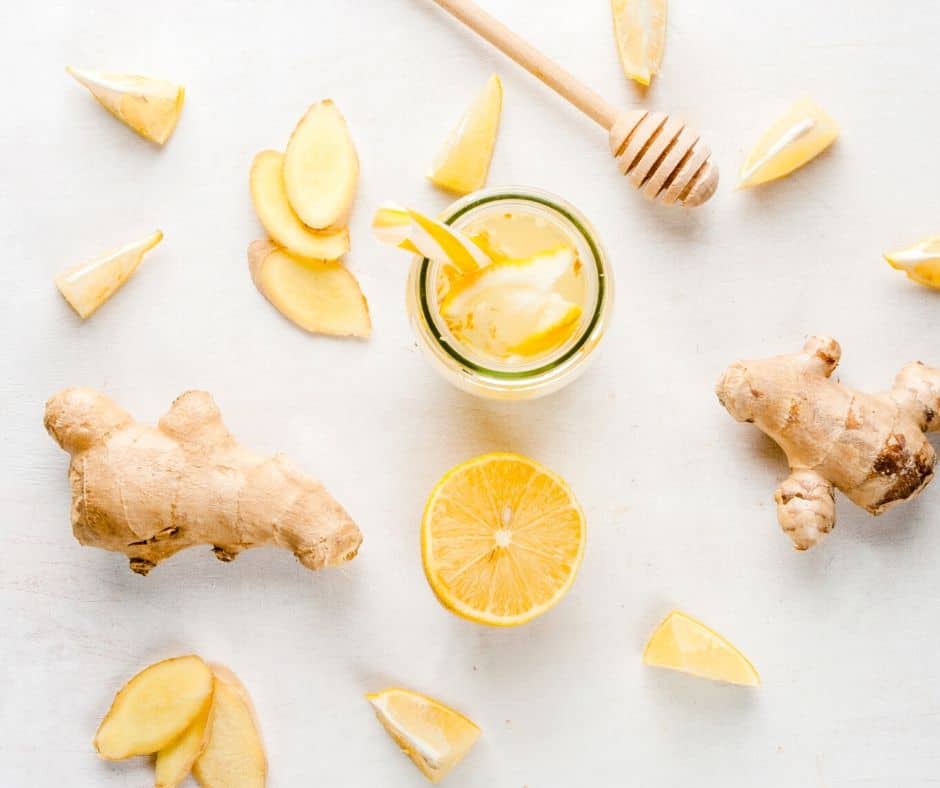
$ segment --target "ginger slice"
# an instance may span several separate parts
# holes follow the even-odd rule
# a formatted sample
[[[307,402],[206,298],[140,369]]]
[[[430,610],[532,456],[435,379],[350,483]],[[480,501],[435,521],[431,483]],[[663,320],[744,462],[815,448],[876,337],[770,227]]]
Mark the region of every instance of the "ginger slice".
[[[160,145],[164,145],[174,131],[183,108],[185,91],[182,86],[170,82],[134,75],[95,72],[82,70],[69,66],[66,71],[90,91],[94,98],[112,114],[143,137]]]
[[[496,142],[501,113],[503,90],[499,77],[494,73],[467,110],[457,126],[450,134],[436,157],[428,178],[437,185],[450,191],[463,195],[481,189],[486,182]]]
[[[325,100],[313,105],[301,120],[291,136],[285,153],[283,173],[287,196],[294,211],[308,227],[318,230],[339,227],[346,223],[355,195],[359,173],[358,157],[344,118],[331,100]]]
[[[95,259],[74,265],[61,272],[54,281],[61,294],[82,319],[87,319],[115,293],[116,293],[138,268],[145,254],[161,242],[163,235],[159,230],[150,235]]]
[[[155,761],[155,788],[177,788],[186,780],[199,756],[205,751],[211,734],[213,705],[209,703],[206,707],[178,738],[158,752]]]
[[[284,183],[284,155],[275,150],[265,150],[256,156],[252,165],[250,175],[250,186],[253,203],[261,224],[274,241],[296,254],[305,257],[324,260],[336,260],[348,252],[350,244],[348,228],[330,231],[315,231],[305,226],[291,207]]]
[[[244,687],[235,675],[224,667],[212,665],[214,680],[213,722],[208,744],[193,766],[193,775],[202,788],[263,788],[266,782],[267,764],[263,745],[250,699]]]
[[[268,242],[256,241],[250,245],[248,254],[251,276],[257,288],[279,312],[298,326],[313,333],[366,338],[371,334],[371,321],[366,300],[355,277],[340,263],[298,257]]]
[[[156,663],[136,675],[118,692],[95,737],[94,744],[99,755],[106,760],[116,760],[157,752],[173,742],[211,703],[213,692],[212,674],[207,665],[197,656],[185,656]]]

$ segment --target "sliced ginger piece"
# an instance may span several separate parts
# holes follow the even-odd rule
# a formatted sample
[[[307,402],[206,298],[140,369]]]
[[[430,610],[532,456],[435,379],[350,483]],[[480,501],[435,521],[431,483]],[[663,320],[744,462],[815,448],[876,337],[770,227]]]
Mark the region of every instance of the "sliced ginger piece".
[[[464,758],[481,734],[480,729],[467,717],[437,701],[419,693],[399,688],[392,688],[366,696],[375,711],[377,718],[403,751],[432,783],[437,784]]]
[[[292,208],[288,199],[283,177],[284,157],[279,151],[265,150],[256,156],[252,165],[250,175],[251,196],[258,217],[262,225],[273,240],[295,254],[305,257],[324,260],[337,260],[347,253],[350,245],[348,227],[336,230],[316,231],[305,226]]]
[[[66,71],[90,91],[94,98],[112,114],[143,137],[162,146],[173,133],[183,108],[185,91],[182,86],[170,82],[134,75],[96,72],[77,69],[69,66]]]
[[[818,156],[836,140],[839,134],[839,126],[825,111],[809,98],[804,97],[797,100],[763,135],[748,155],[741,169],[738,188],[750,187],[786,176]]]
[[[365,338],[371,334],[371,323],[367,302],[355,277],[341,263],[301,258],[268,242],[256,241],[250,245],[248,254],[251,276],[258,290],[287,318],[303,329],[314,333]]]
[[[94,745],[99,755],[106,760],[116,760],[158,752],[179,737],[183,732],[210,704],[213,693],[212,672],[198,656],[185,656],[156,663],[134,676],[117,694],[94,739]]]
[[[122,287],[139,266],[145,254],[161,242],[163,235],[159,230],[151,235],[87,262],[83,262],[68,268],[60,273],[55,280],[56,285],[62,295],[82,319],[87,319],[118,290]]]
[[[501,113],[503,90],[499,77],[494,74],[489,79],[483,89],[474,100],[455,129],[451,132],[435,159],[428,177],[435,184],[450,191],[463,195],[482,188],[486,182],[496,142]]]
[[[286,148],[283,171],[287,196],[294,211],[308,227],[319,230],[343,226],[348,218],[355,196],[359,173],[358,157],[344,118],[331,100],[325,100],[313,105],[297,125]]]
[[[911,280],[926,287],[940,290],[940,236],[935,236],[921,241],[906,249],[885,253],[884,258],[894,269],[904,271]]]
[[[611,0],[615,36],[622,66],[626,76],[644,86],[648,86],[653,76],[658,73],[664,52],[667,11],[667,0]]]
[[[190,773],[196,760],[206,749],[211,733],[213,705],[209,702],[204,710],[185,730],[179,737],[158,752],[155,761],[155,788],[176,788],[182,784]]]
[[[202,788],[262,788],[266,784],[267,762],[254,711],[249,695],[240,681],[232,672],[222,666],[212,665],[214,681],[213,716],[210,736],[206,748],[193,765],[193,775]]]
[[[726,639],[695,619],[680,611],[672,611],[649,638],[642,658],[647,665],[679,671],[703,678],[735,684],[755,687],[760,685],[760,679],[756,670],[743,654]]]

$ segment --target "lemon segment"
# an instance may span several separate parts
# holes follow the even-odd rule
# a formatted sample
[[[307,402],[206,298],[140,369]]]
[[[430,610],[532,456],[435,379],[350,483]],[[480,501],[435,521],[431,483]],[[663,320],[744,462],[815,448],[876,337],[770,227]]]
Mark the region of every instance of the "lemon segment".
[[[577,256],[570,247],[563,247],[520,260],[500,260],[450,283],[450,289],[440,306],[441,313],[453,334],[471,346],[483,349],[497,356],[520,355],[534,356],[557,347],[570,335],[583,313],[580,306],[562,297],[557,291],[564,277],[576,275]]]
[[[372,226],[375,237],[381,242],[395,246],[406,251],[426,257],[436,263],[453,265],[462,273],[472,273],[492,262],[486,252],[460,231],[411,209],[404,208],[392,203],[387,203],[378,210],[374,216]]]
[[[679,611],[672,611],[649,638],[642,658],[647,665],[679,671],[703,678],[735,684],[755,687],[760,685],[759,674],[745,656],[727,640],[697,620]]]
[[[796,101],[763,135],[748,155],[741,169],[738,188],[750,187],[782,177],[803,166],[816,157],[832,144],[839,135],[839,126],[825,111],[809,98],[804,97]]]
[[[558,603],[572,585],[583,556],[586,533],[585,519],[579,503],[564,480],[531,459],[513,453],[487,454],[455,467],[438,482],[427,501],[422,524],[422,561],[429,584],[443,606],[465,619],[493,626],[516,626],[532,620]]]
[[[627,77],[645,86],[650,84],[652,76],[658,73],[663,58],[667,12],[667,0],[611,0],[615,35],[622,67]]]
[[[891,266],[897,270],[904,271],[910,279],[924,286],[940,290],[940,235],[923,240],[906,249],[887,253],[883,256]]]
[[[457,127],[451,132],[435,159],[428,177],[435,184],[450,191],[463,195],[482,188],[486,182],[496,141],[502,106],[502,83],[497,75],[493,75],[467,110]]]
[[[366,695],[382,725],[423,774],[434,784],[439,783],[465,756],[479,737],[481,731],[473,722],[458,712],[427,696],[406,689],[393,688]]]

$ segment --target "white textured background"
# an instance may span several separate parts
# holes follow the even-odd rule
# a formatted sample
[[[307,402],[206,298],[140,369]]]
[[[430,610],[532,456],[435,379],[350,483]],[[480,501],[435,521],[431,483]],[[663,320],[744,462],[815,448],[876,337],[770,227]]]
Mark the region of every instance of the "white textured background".
[[[670,787],[926,788],[940,784],[940,488],[876,521],[841,500],[839,527],[822,548],[799,556],[777,530],[771,494],[785,471],[781,453],[754,429],[732,422],[711,394],[716,376],[735,358],[796,350],[810,333],[830,332],[844,344],[843,381],[880,389],[912,358],[940,364],[940,298],[889,270],[879,252],[940,231],[940,70],[936,59],[940,6],[931,0],[891,4],[871,0],[672,2],[664,71],[645,100],[622,78],[604,0],[486,0],[485,5],[618,103],[660,107],[682,114],[706,136],[724,173],[723,188],[709,205],[692,213],[646,205],[618,175],[596,127],[423,0],[207,0],[36,2],[7,11],[0,50],[4,86],[0,130],[0,435],[0,784],[14,788],[149,785],[145,762],[99,763],[89,740],[121,681],[152,660],[189,650],[228,664],[244,679],[258,706],[270,759],[270,786],[414,786],[422,779],[381,730],[361,694],[394,683],[421,689],[465,711],[485,729],[481,743],[448,782],[454,788]],[[414,348],[404,309],[405,258],[370,238],[370,212],[387,198],[436,212],[450,201],[421,178],[432,153],[483,80],[495,69],[506,79],[503,124],[490,183],[542,186],[576,203],[598,227],[617,269],[616,318],[595,367],[571,389],[534,404],[495,404],[471,399],[440,382]],[[42,431],[42,404],[55,390],[74,383],[101,387],[144,421],[158,418],[178,393],[198,386],[214,393],[234,434],[253,448],[285,452],[326,482],[366,533],[360,558],[343,570],[310,574],[286,552],[258,549],[225,566],[201,549],[182,554],[143,579],[129,572],[121,556],[78,546],[69,532],[66,457]],[[582,573],[570,594],[550,615],[516,631],[490,631],[451,617],[433,599],[420,568],[418,523],[424,498],[442,471],[474,454],[500,448],[532,454],[569,479],[589,515],[589,542]],[[253,289],[246,271],[245,245],[260,234],[247,194],[247,169],[257,149],[283,145],[306,105],[328,95],[340,103],[357,141],[363,172],[349,260],[372,304],[375,337],[364,345],[309,337],[283,320]],[[753,693],[643,668],[639,655],[650,629],[676,605],[728,634],[760,668],[765,686]],[[787,180],[743,194],[730,189],[743,153],[777,114],[806,90],[841,122],[844,136],[828,154]],[[175,137],[159,151],[113,120],[62,72],[65,64],[165,76],[186,84],[189,99]],[[63,267],[157,228],[167,236],[124,290],[83,326],[57,294],[51,279]]]

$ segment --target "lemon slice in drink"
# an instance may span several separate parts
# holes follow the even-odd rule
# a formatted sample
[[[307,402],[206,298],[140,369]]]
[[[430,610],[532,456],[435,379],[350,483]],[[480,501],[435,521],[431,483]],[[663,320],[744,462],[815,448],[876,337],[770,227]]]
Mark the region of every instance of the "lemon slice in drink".
[[[431,782],[437,784],[461,761],[479,737],[480,729],[470,720],[458,712],[424,695],[406,689],[392,688],[378,693],[368,694],[367,698],[372,705],[378,719],[402,750]]]
[[[553,607],[571,587],[582,559],[586,532],[585,517],[572,491],[562,479],[531,459],[513,453],[487,454],[455,467],[439,481],[427,501],[422,524],[422,561],[428,581],[441,603],[455,614],[475,622],[495,626],[514,626],[530,621]]]
[[[644,664],[678,671],[708,679],[746,686],[760,686],[760,679],[756,670],[743,654],[726,639],[695,619],[680,611],[672,611],[659,626],[648,641],[643,656]]]
[[[450,290],[440,304],[440,311],[452,333],[467,344],[498,356],[518,355],[535,356],[557,347],[568,337],[581,317],[582,310],[579,305],[564,298],[557,290],[563,278],[574,275],[577,263],[576,253],[569,247],[561,247],[523,260],[500,260],[452,282]]]
[[[924,286],[940,290],[940,235],[922,241],[909,248],[884,254],[885,258],[894,269],[904,271],[910,279]]]

